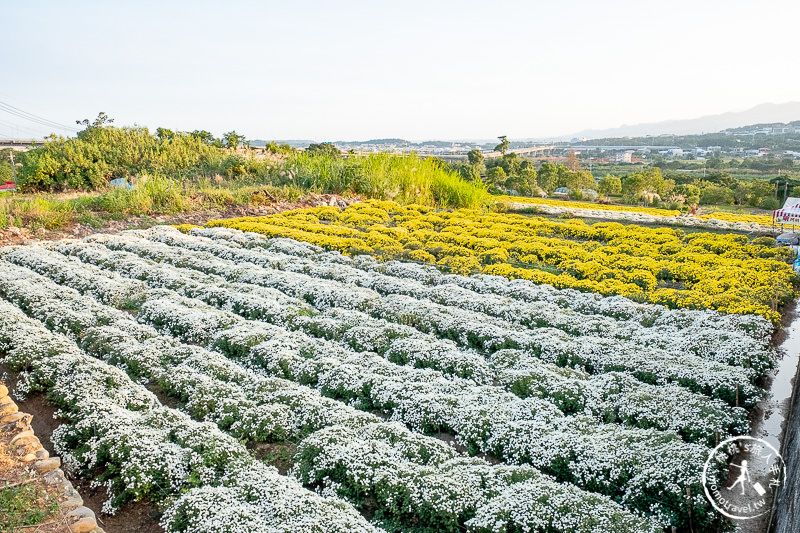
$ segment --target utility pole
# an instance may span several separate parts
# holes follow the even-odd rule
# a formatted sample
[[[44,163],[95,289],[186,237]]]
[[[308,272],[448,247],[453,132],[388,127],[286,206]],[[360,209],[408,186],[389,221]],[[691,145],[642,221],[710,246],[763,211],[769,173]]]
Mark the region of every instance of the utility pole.
[[[17,178],[16,167],[13,155],[14,151],[12,147],[9,152],[12,167],[14,182],[14,188],[16,191]]]
[[[788,196],[788,179],[785,183],[784,194],[784,201]]]

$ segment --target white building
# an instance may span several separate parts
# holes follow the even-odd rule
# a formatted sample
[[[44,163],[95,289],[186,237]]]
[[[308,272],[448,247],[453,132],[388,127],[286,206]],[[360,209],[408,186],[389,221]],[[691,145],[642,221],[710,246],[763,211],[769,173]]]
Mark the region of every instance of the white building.
[[[616,154],[615,157],[615,162],[620,163],[631,163],[632,161],[632,156],[633,152],[631,151],[624,151],[626,152],[621,152]]]

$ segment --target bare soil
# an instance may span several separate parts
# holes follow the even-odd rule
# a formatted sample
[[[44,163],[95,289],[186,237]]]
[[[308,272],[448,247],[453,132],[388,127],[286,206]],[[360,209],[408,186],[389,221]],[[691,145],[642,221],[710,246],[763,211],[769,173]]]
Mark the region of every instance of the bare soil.
[[[84,505],[94,511],[98,525],[108,533],[164,533],[158,523],[161,513],[151,502],[134,502],[125,505],[112,517],[101,513],[102,506],[108,497],[104,488],[90,488],[90,480],[80,478],[62,466],[65,474],[84,500]],[[20,411],[33,415],[31,427],[45,449],[53,456],[59,455],[55,452],[51,439],[52,431],[62,423],[54,418],[55,408],[47,402],[44,394],[40,393],[31,395],[23,401],[15,399]],[[6,383],[13,398],[17,380],[15,374],[8,372],[8,368],[0,365],[0,370],[7,374]],[[39,529],[38,531],[61,531],[57,529]],[[21,476],[17,475],[14,479],[19,480]],[[0,487],[4,483],[0,479]],[[62,530],[68,532],[69,528]]]

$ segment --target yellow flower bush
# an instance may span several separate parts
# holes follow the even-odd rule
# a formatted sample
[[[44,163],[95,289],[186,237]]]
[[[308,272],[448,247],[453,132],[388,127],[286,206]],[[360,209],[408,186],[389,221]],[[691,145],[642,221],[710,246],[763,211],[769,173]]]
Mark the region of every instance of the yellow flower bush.
[[[772,224],[772,215],[760,215],[740,214],[736,214],[724,212],[713,212],[715,213],[698,215],[698,218],[707,220],[714,219],[729,222],[733,222],[756,223],[760,225],[768,226]]]
[[[381,259],[411,260],[431,264],[458,274],[485,273],[608,295],[622,295],[639,301],[657,303],[673,308],[712,309],[730,313],[757,314],[778,321],[778,307],[795,296],[798,278],[791,268],[792,251],[787,248],[778,248],[769,240],[751,240],[742,234],[688,233],[676,228],[653,228],[610,222],[587,223],[579,219],[557,220],[463,209],[449,212],[413,205],[402,206],[388,201],[369,201],[343,209],[328,207],[290,211],[274,215],[212,221],[207,226],[221,226],[260,233],[272,237],[285,237],[307,242],[349,255],[371,254]]]
[[[189,223],[185,224],[174,225],[175,228],[184,233],[188,234],[191,229],[201,227],[193,224],[187,224]]]

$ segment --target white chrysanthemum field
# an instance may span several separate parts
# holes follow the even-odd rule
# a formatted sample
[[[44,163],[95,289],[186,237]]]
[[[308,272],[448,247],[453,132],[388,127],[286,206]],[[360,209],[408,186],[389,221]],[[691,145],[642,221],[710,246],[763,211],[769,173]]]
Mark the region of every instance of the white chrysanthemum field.
[[[103,510],[112,513],[131,500],[148,499],[164,511],[161,523],[167,532],[349,532],[353,531],[476,532],[640,532],[670,528],[726,528],[703,495],[699,476],[709,451],[723,438],[749,433],[748,409],[766,395],[758,381],[774,367],[777,353],[770,343],[773,324],[763,317],[665,307],[485,275],[468,277],[442,273],[431,266],[340,255],[305,243],[222,228],[192,230],[188,235],[168,226],[83,239],[0,248],[0,359],[20,376],[18,393],[45,392],[62,422],[51,437],[67,468],[106,487],[109,496]],[[269,443],[289,454],[287,473],[252,453],[253,443]]]

